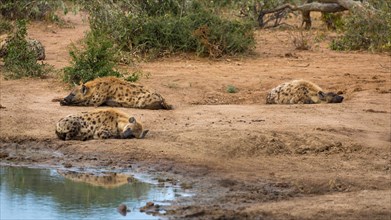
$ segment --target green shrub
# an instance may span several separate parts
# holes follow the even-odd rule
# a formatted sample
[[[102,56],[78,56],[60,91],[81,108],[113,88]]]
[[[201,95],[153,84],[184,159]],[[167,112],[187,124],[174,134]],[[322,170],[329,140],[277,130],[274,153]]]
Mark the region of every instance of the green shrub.
[[[227,54],[234,55],[251,51],[255,43],[253,35],[253,24],[244,22],[222,19],[197,1],[185,1],[181,0],[159,1],[150,0],[140,1],[125,1],[120,4],[113,4],[111,1],[103,0],[98,1],[92,5],[85,2],[90,13],[90,25],[92,30],[101,31],[109,36],[118,47],[126,51],[137,52],[141,54],[154,53],[161,55],[168,53],[183,52],[196,52],[200,55],[207,55],[216,57]],[[129,3],[124,6],[124,2]]]
[[[115,63],[114,61],[115,57],[115,52],[113,48],[113,45],[110,40],[105,37],[105,36],[98,32],[91,32],[86,35],[84,49],[79,49],[74,46],[69,52],[72,59],[72,66],[66,67],[64,69],[64,81],[73,84],[78,84],[81,82],[86,82],[94,79],[99,77],[112,76],[120,77],[123,75],[115,69],[114,71]]]
[[[343,28],[344,24],[344,22],[342,18],[343,13],[329,13],[325,12],[321,14],[321,19],[326,25],[329,30],[338,30]]]
[[[230,93],[236,93],[237,92],[237,88],[236,87],[232,85],[228,85],[226,89],[227,92]]]
[[[0,9],[0,14],[5,18],[13,20],[16,19],[22,19],[45,20],[58,20],[57,14],[56,16],[55,11],[61,8],[66,12],[66,8],[64,4],[63,0],[1,0]]]
[[[330,46],[335,50],[360,50],[391,51],[391,11],[388,9],[391,7],[391,3],[386,1],[380,2],[371,5],[379,7],[378,10],[368,6],[367,13],[364,14],[358,11],[356,12],[350,12],[351,14],[345,22],[344,32],[342,36],[332,42]]]
[[[0,35],[8,33],[12,31],[14,27],[13,26],[11,22],[7,20],[3,19],[0,15]]]
[[[6,70],[6,77],[10,78],[33,77],[44,77],[51,69],[48,65],[42,64],[37,63],[37,56],[33,49],[34,48],[29,47],[26,38],[27,33],[25,20],[19,20],[16,24],[16,29],[13,35],[8,42],[6,55],[4,57],[4,66]]]
[[[124,76],[124,78],[126,81],[133,82],[137,82],[144,74],[141,70],[137,70],[135,71],[131,74],[127,76]],[[147,75],[146,77],[148,78],[149,76]]]
[[[140,11],[148,15],[149,16],[154,16],[152,17],[159,16],[163,16],[166,14],[172,14],[176,16],[180,15],[181,11],[182,13],[182,9],[181,7],[185,1],[171,0],[163,0],[159,1],[153,0],[143,0],[139,1],[141,8],[140,6]]]
[[[195,48],[198,53],[214,57],[222,55],[235,55],[247,52],[256,44],[253,35],[253,27],[252,23],[239,21],[230,21],[221,19],[217,16],[205,11],[205,12],[194,13],[188,16],[189,21],[192,21],[190,28],[194,30],[191,37],[196,39],[197,47]]]

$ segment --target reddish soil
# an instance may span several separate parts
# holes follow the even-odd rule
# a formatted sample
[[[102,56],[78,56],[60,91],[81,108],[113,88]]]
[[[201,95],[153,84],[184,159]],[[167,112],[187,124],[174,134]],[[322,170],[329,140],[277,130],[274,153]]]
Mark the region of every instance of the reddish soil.
[[[95,140],[83,142],[75,141],[64,142],[57,139],[54,132],[55,123],[65,115],[93,109],[88,107],[64,107],[50,100],[68,95],[69,89],[54,74],[46,79],[1,80],[0,112],[1,121],[0,142],[0,161],[4,164],[43,164],[48,166],[126,168],[136,171],[148,172],[167,180],[173,180],[197,193],[195,197],[178,199],[172,206],[166,207],[168,216],[172,218],[275,219],[391,219],[391,57],[386,54],[375,54],[367,52],[336,52],[328,49],[327,44],[334,34],[326,30],[319,22],[315,22],[315,27],[310,36],[312,49],[304,51],[295,50],[291,37],[297,33],[288,29],[258,30],[254,33],[257,39],[256,56],[210,60],[189,55],[181,55],[138,64],[128,68],[132,70],[138,69],[145,73],[139,82],[159,92],[176,108],[170,111],[160,110],[121,109],[140,119],[150,132],[144,140]],[[327,91],[342,91],[346,100],[340,104],[298,105],[265,105],[266,92],[275,86],[292,79],[306,79],[316,83]],[[57,70],[69,64],[68,45],[81,39],[88,26],[79,16],[67,16],[74,28],[61,28],[51,24],[35,23],[29,26],[29,35],[40,40],[46,47],[47,63],[54,65]],[[229,93],[225,90],[229,84],[238,88],[238,93]]]

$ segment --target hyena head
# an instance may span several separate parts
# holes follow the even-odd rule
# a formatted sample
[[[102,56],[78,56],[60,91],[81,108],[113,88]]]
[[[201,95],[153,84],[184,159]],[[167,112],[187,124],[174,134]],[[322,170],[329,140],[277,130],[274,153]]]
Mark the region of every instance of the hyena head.
[[[344,97],[337,94],[333,92],[329,92],[325,93],[321,91],[319,91],[318,95],[319,99],[323,102],[330,103],[341,103],[343,101]]]
[[[58,121],[58,122],[56,125],[56,134],[60,140],[70,140],[75,137],[77,136],[81,129],[82,125],[82,119],[78,117],[68,116],[64,118]]]
[[[137,122],[135,118],[134,117],[130,117],[129,119],[129,123],[125,125],[125,126],[121,135],[122,138],[127,139],[134,138],[143,139],[145,136],[149,131],[150,130],[143,130],[143,127],[141,123]]]
[[[72,92],[62,100],[60,102],[61,105],[86,105],[93,97],[93,91],[91,91],[92,89],[87,87],[87,86],[83,84],[74,88]]]

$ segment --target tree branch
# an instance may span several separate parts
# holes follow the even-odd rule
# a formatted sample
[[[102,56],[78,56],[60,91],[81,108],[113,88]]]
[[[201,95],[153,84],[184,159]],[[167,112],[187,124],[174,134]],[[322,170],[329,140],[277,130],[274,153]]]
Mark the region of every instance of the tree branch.
[[[348,10],[353,10],[354,8],[363,9],[363,4],[362,6],[361,2],[352,0],[316,0],[317,2],[322,3],[334,3],[338,4],[343,7],[347,9]]]
[[[305,26],[308,30],[311,26],[311,22],[310,13],[311,11],[330,12],[338,12],[342,11],[347,10],[347,9],[336,3],[327,3],[311,2],[313,3],[308,3],[301,5],[298,6],[290,4],[285,4],[273,9],[261,11],[258,17],[258,22],[260,26],[261,27],[265,27],[265,26],[269,20],[265,22],[263,17],[267,14],[274,13],[276,21],[282,17],[278,15],[281,15],[283,11],[287,10],[294,11],[301,11],[303,15],[303,21],[306,25]],[[331,0],[324,0],[327,1],[333,1]]]

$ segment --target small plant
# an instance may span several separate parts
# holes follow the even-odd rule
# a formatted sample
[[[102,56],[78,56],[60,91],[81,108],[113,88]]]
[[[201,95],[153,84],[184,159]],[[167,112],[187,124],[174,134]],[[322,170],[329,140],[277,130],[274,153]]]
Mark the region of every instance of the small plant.
[[[50,66],[43,64],[37,63],[37,55],[33,48],[29,47],[26,38],[27,33],[26,24],[26,20],[20,20],[16,22],[16,29],[13,35],[7,43],[7,52],[4,57],[4,64],[6,71],[6,77],[15,79],[25,77],[44,77],[51,70]]]
[[[124,79],[127,81],[132,82],[136,82],[145,74],[140,70],[136,70],[138,71],[134,71],[131,75],[127,76]]]
[[[171,82],[166,85],[166,86],[171,89],[175,89],[179,88],[179,85],[177,83]]]
[[[73,84],[78,84],[81,82],[86,82],[94,79],[100,77],[110,76],[121,77],[122,75],[121,73],[114,69],[115,65],[115,53],[112,42],[99,32],[91,32],[87,34],[85,41],[85,50],[78,50],[74,45],[69,53],[72,59],[72,66],[66,67],[64,69],[64,81]]]
[[[292,42],[297,50],[308,50],[311,48],[310,41],[310,35],[305,33],[304,31],[300,30],[301,31],[295,34],[291,33],[290,35],[291,35]]]
[[[228,85],[226,89],[227,92],[230,93],[237,93],[237,91],[238,91],[236,87],[232,85]]]
[[[314,42],[318,43],[326,40],[327,38],[327,34],[325,32],[321,31],[319,32],[317,32],[314,38]]]

